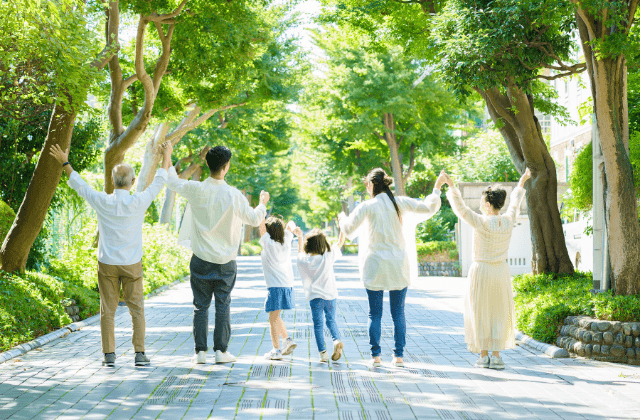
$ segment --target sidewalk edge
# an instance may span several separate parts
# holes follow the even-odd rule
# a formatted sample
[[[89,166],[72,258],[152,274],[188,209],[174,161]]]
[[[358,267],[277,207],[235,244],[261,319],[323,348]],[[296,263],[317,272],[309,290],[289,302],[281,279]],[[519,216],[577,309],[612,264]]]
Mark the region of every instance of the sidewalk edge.
[[[517,340],[521,342],[527,346],[545,353],[552,358],[566,358],[570,357],[568,350],[560,348],[556,346],[544,343],[538,341],[518,330],[516,330],[515,336]]]
[[[74,322],[28,342],[16,346],[4,352],[0,353],[0,364],[20,356],[34,349],[42,346],[67,335],[84,327],[99,323],[101,315],[97,314],[81,321]],[[188,275],[171,283],[163,286],[145,295],[145,300],[172,288],[174,286],[187,280],[189,277]]]

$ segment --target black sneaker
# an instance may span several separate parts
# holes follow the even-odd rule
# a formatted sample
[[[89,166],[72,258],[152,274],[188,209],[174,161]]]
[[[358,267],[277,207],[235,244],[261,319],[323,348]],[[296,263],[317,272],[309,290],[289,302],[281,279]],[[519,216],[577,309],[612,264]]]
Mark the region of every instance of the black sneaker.
[[[115,353],[105,353],[104,356],[102,364],[104,366],[114,367],[115,365],[116,356]]]
[[[146,366],[150,364],[150,359],[146,356],[144,352],[136,352],[135,355],[135,366]]]

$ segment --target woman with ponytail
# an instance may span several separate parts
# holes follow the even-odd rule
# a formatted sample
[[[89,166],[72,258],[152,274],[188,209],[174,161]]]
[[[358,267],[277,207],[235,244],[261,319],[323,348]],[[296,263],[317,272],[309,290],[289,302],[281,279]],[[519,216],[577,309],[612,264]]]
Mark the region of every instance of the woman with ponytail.
[[[357,206],[347,218],[342,212],[339,216],[340,229],[350,240],[358,236],[360,272],[369,298],[369,332],[373,367],[381,366],[380,354],[381,322],[383,307],[383,295],[385,290],[389,291],[390,301],[390,309],[394,325],[395,348],[392,363],[399,367],[403,366],[403,352],[405,345],[406,326],[404,312],[404,305],[408,287],[411,281],[418,277],[417,255],[415,237],[415,229],[417,225],[433,216],[439,209],[441,204],[440,193],[443,178],[439,176],[432,194],[421,200],[404,197],[395,197],[390,188],[392,180],[382,168],[375,168],[365,177],[365,187],[371,198]]]

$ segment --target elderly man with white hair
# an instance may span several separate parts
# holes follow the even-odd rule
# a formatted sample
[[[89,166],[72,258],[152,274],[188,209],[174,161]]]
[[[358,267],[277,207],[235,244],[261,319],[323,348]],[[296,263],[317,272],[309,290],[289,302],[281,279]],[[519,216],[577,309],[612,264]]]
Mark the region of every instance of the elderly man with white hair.
[[[102,349],[104,354],[103,365],[115,366],[115,349],[114,318],[118,304],[121,288],[132,319],[133,332],[132,341],[135,353],[134,366],[145,366],[151,362],[145,353],[145,328],[142,255],[142,227],[146,211],[166,183],[172,148],[170,144],[165,144],[162,168],[157,170],[154,180],[144,191],[131,194],[130,191],[135,181],[135,173],[130,165],[123,163],[114,167],[112,173],[115,188],[112,194],[94,191],[68,163],[69,149],[65,152],[56,144],[51,149],[50,154],[58,160],[69,177],[68,184],[96,211],[99,231],[98,252],[98,283],[100,295],[100,318]]]

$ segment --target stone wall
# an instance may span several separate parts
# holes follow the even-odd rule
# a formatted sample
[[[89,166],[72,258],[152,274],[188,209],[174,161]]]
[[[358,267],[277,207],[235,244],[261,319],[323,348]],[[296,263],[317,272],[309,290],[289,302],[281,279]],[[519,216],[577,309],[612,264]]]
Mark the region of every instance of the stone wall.
[[[419,262],[418,265],[419,272],[419,276],[437,276],[460,277],[461,275],[460,264],[455,261],[453,262]]]
[[[626,363],[640,365],[640,322],[603,321],[584,316],[571,316],[566,318],[562,327],[556,344],[579,356],[597,360]]]

